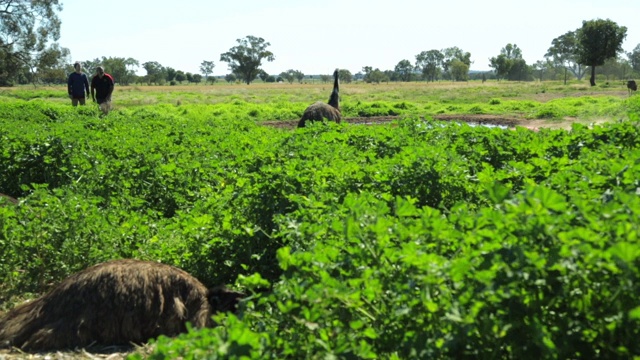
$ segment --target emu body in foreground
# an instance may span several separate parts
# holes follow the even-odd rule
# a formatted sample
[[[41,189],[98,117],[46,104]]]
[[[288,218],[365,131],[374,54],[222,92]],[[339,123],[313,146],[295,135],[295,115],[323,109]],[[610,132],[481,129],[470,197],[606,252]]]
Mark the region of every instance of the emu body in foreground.
[[[4,199],[2,200],[4,201],[0,201],[0,207],[1,205],[12,204],[18,204],[18,200],[8,195],[0,193],[0,198]]]
[[[298,124],[298,127],[305,127],[307,121],[321,121],[326,119],[340,123],[341,115],[339,104],[339,90],[338,69],[336,69],[333,74],[334,78],[334,86],[328,103],[317,102],[311,105],[305,110],[301,119]]]
[[[18,306],[0,318],[0,347],[14,346],[26,350],[47,350],[77,348],[92,345],[113,345],[145,342],[160,335],[173,336],[186,331],[186,322],[190,322],[194,327],[212,326],[211,314],[221,311],[233,311],[243,294],[219,288],[209,290],[195,278],[186,272],[175,267],[154,262],[127,259],[105,262],[86,269],[67,278],[45,295],[28,303]]]

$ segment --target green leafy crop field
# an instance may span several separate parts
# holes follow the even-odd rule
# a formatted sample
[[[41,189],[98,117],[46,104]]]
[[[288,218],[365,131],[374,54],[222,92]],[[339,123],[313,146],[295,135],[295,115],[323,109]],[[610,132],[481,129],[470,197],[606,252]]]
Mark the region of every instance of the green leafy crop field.
[[[225,283],[251,294],[237,315],[217,314],[218,327],[193,331],[173,339],[161,337],[150,346],[129,353],[130,358],[241,358],[522,359],[633,358],[640,354],[640,100],[619,84],[592,89],[583,84],[505,83],[342,85],[343,117],[393,116],[393,121],[379,125],[315,124],[301,130],[263,125],[268,122],[297,120],[310,102],[328,99],[329,85],[224,85],[172,88],[119,88],[114,95],[115,110],[103,118],[95,106],[72,108],[60,88],[0,90],[0,192],[19,198],[18,206],[0,203],[0,307],[4,312],[22,300],[39,295],[66,276],[101,261],[118,258],[155,260],[181,267],[209,286]],[[507,129],[436,120],[438,115],[507,117],[544,124],[535,132],[520,126]],[[562,122],[568,130],[548,128]]]

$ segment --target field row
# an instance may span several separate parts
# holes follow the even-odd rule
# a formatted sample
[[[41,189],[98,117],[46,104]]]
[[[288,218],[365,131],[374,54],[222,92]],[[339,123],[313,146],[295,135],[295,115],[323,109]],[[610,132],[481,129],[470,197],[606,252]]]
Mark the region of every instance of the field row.
[[[76,109],[43,101],[3,100],[0,117],[0,191],[21,198],[19,206],[0,206],[0,300],[5,309],[28,293],[39,293],[65,276],[100,261],[123,257],[155,260],[179,266],[210,286],[225,282],[255,295],[244,302],[238,316],[222,314],[217,320],[225,326],[195,331],[175,339],[158,339],[151,358],[247,356],[251,358],[315,358],[328,356],[362,358],[607,358],[640,355],[639,305],[640,225],[640,100],[597,96],[530,104],[607,116],[613,121],[593,129],[577,124],[569,131],[543,129],[536,133],[520,127],[513,131],[428,120],[413,112],[424,103],[373,103],[346,104],[346,108],[410,110],[392,124],[375,126],[317,124],[304,129],[286,131],[258,125],[261,120],[285,117],[278,106],[242,102],[220,105],[165,105],[120,109],[101,119],[93,108]],[[499,101],[486,107],[528,106],[526,101]],[[303,104],[295,102],[285,116],[295,115]]]

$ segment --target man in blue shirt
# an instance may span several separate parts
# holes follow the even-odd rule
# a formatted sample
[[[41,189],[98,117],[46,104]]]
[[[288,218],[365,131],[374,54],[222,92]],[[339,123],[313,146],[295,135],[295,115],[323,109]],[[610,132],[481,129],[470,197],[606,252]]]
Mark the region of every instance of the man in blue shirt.
[[[68,80],[68,94],[72,101],[72,105],[77,106],[79,102],[81,106],[86,104],[86,98],[90,93],[88,79],[85,73],[82,72],[82,67],[81,63],[77,62],[74,65],[75,71],[69,75]]]

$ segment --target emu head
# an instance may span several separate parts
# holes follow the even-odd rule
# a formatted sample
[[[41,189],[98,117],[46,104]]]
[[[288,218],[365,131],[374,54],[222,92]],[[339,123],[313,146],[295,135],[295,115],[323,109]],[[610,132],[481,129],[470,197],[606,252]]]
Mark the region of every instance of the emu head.
[[[236,312],[238,303],[246,296],[244,293],[234,291],[226,289],[224,286],[220,286],[208,290],[208,300],[213,313],[220,312]]]

